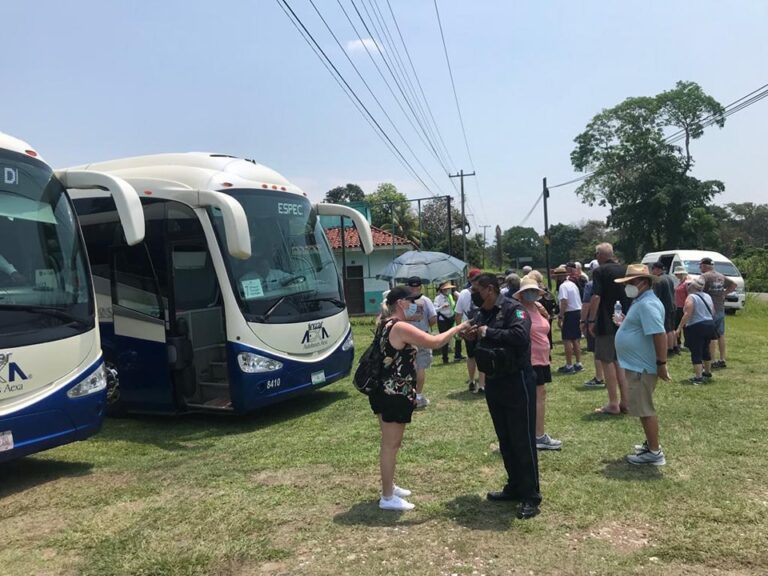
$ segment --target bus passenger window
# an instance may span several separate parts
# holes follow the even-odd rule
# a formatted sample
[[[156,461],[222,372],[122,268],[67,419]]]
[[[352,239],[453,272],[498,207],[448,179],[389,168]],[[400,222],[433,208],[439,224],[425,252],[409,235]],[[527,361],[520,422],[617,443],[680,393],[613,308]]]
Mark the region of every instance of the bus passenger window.
[[[144,244],[134,246],[124,247],[114,252],[114,264],[115,268],[113,293],[115,298],[115,304],[155,318],[162,318],[161,302],[159,297],[155,275]]]

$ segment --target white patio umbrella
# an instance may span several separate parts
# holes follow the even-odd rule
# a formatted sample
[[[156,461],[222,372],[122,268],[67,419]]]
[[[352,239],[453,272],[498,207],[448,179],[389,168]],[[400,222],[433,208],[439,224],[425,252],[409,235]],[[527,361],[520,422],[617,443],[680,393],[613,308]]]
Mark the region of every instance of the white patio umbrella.
[[[427,251],[409,251],[398,256],[376,275],[377,279],[388,280],[394,280],[398,282],[404,282],[410,277],[416,276],[426,283],[438,282],[461,277],[467,265],[461,260],[444,253]]]

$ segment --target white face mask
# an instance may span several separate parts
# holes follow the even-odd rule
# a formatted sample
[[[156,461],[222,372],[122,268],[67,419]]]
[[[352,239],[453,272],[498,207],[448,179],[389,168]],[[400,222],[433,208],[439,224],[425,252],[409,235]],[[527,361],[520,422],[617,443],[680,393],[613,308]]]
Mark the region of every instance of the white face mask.
[[[631,284],[627,284],[625,287],[625,293],[628,298],[632,299],[636,298],[639,294],[639,290],[637,286]]]

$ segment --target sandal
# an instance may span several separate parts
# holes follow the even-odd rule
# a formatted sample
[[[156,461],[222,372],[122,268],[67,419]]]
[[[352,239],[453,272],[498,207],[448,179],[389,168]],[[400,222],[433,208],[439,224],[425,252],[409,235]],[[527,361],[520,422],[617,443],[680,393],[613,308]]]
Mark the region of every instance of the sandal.
[[[607,405],[599,408],[596,408],[594,411],[595,414],[608,415],[614,416],[621,415],[622,413],[621,409],[618,411],[611,411]]]

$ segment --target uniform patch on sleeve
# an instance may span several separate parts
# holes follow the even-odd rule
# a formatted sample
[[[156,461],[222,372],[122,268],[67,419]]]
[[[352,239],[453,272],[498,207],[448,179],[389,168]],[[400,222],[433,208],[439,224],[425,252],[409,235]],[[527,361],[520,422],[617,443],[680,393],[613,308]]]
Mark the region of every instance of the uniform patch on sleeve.
[[[525,319],[526,317],[526,313],[524,310],[518,309],[515,312],[516,317],[519,319]]]

